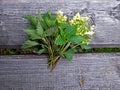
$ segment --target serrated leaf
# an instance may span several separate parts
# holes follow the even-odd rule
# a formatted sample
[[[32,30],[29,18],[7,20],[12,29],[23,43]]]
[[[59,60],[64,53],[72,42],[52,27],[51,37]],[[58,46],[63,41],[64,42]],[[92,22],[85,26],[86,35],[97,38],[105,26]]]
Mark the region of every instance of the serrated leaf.
[[[53,17],[52,18],[51,11],[47,11],[49,12],[45,13],[43,17],[44,17],[44,21],[45,21],[48,27],[50,27],[55,26],[56,22],[56,17],[55,16]]]
[[[41,25],[39,20],[38,19],[37,29],[37,33],[38,35],[42,35],[43,33],[43,29]]]
[[[43,21],[43,20],[40,10],[38,10],[38,19],[39,21]]]
[[[30,24],[34,26],[35,27],[37,23],[37,20],[35,16],[27,15],[21,17],[23,17],[23,18],[28,20]]]
[[[51,19],[51,23],[52,25],[50,26],[55,26],[56,24],[56,20],[57,22],[56,17],[52,17]]]
[[[75,35],[71,36],[69,39],[68,37],[68,41],[73,42],[71,43],[80,44],[84,39],[85,41],[85,38],[81,36],[77,35]]]
[[[23,48],[30,48],[34,46],[39,45],[39,43],[35,41],[28,40],[26,41],[25,41],[22,47]]]
[[[48,28],[44,20],[44,19],[41,14],[40,10],[38,10],[38,21],[39,19],[41,26],[44,28],[42,29],[47,29]]]
[[[49,11],[45,13],[43,17],[46,18],[46,17],[50,18],[52,13],[50,12],[52,11]]]
[[[62,37],[60,35],[56,38],[55,43],[57,45],[62,45],[66,43],[66,41],[62,39]]]
[[[49,11],[46,13],[45,13],[43,17],[44,17],[44,20],[49,28],[51,25],[50,16],[51,18],[51,12]]]
[[[50,18],[46,17],[45,20],[46,24],[50,27],[54,26],[56,22],[56,19],[54,18]]]
[[[35,27],[31,25],[28,25],[30,26],[26,29],[29,29],[36,30],[36,27]]]
[[[74,52],[72,49],[69,49],[69,50],[65,52],[65,57],[68,59],[66,60],[70,60],[68,61],[72,60]]]
[[[52,34],[56,31],[56,27],[53,27],[48,29],[44,32],[45,36],[49,36],[54,35]]]
[[[85,49],[90,49],[92,48],[88,45],[85,44],[80,46],[82,47],[80,48]]]
[[[43,21],[41,21],[41,25],[43,28],[43,29],[47,30],[49,28],[46,23],[45,20]]]
[[[30,39],[34,40],[37,39],[41,39],[41,38],[36,32],[34,29],[25,29],[24,31],[30,38]]]

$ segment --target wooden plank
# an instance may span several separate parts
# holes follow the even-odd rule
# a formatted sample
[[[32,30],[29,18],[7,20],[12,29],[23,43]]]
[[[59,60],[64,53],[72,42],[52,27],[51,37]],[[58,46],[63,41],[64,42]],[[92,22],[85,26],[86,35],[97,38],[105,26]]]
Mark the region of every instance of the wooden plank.
[[[61,60],[55,69],[51,72],[50,73],[48,68],[47,70],[47,57],[43,55],[43,56],[30,55],[24,56],[26,55],[6,56],[0,56],[0,90],[119,90],[120,88],[120,53],[90,53],[86,54],[76,54],[73,59],[72,61],[67,61],[64,59]]]
[[[76,13],[76,12],[80,12],[83,16],[89,16],[91,19],[91,24],[95,24],[96,28],[95,29],[95,33],[92,41],[91,44],[92,47],[120,47],[120,5],[120,1],[118,0],[112,1],[114,0],[1,0],[0,3],[1,3],[0,10],[1,10],[0,15],[0,48],[7,47],[20,47],[21,45],[27,38],[25,34],[22,30],[27,27],[27,22],[23,19],[20,17],[26,14],[31,14],[35,15],[36,14],[38,9],[41,9],[42,13],[46,12],[44,11],[52,10],[54,14],[56,11],[61,10],[65,12],[65,14],[69,15],[70,16]]]

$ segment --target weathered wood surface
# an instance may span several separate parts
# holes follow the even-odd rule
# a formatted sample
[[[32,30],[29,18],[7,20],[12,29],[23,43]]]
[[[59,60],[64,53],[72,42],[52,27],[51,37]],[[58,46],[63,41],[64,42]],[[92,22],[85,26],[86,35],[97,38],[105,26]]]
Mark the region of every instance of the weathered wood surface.
[[[55,13],[57,12],[55,11],[61,10],[65,12],[66,14],[71,15],[76,14],[74,13],[79,12],[83,15],[88,16],[91,18],[91,23],[94,24],[95,24],[96,28],[95,29],[95,33],[92,41],[91,44],[92,47],[120,47],[120,1],[118,0],[0,0],[0,48],[7,47],[19,47],[24,41],[27,38],[25,34],[22,30],[27,27],[27,22],[23,19],[20,17],[27,14],[31,14],[35,15],[36,14],[38,9],[42,9],[41,10],[43,14],[45,11],[51,10]]]
[[[61,60],[55,69],[51,72],[50,73],[48,68],[47,70],[47,57],[45,56],[38,56],[32,55],[24,56],[0,56],[0,90],[120,90],[120,53],[102,53],[104,54],[98,53],[91,53],[87,54],[79,54],[81,55],[76,54],[73,59],[72,61],[67,61],[64,59]]]

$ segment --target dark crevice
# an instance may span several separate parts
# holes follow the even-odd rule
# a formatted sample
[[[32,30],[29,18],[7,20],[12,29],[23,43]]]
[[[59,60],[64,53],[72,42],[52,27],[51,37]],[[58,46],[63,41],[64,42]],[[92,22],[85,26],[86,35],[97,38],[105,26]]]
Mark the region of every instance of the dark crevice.
[[[120,20],[120,4],[118,4],[118,5],[114,7],[109,11],[109,15],[114,17],[115,19]]]
[[[36,54],[35,50],[36,51],[37,50],[33,49],[25,49],[27,50],[21,49],[0,49],[0,55],[25,55],[32,54]],[[107,53],[116,52],[120,52],[120,48],[93,48],[86,50],[81,50],[79,47],[76,51],[75,49],[75,53],[103,53],[103,52]]]
[[[116,71],[118,74],[120,78],[120,65],[117,65],[116,68],[117,69]]]

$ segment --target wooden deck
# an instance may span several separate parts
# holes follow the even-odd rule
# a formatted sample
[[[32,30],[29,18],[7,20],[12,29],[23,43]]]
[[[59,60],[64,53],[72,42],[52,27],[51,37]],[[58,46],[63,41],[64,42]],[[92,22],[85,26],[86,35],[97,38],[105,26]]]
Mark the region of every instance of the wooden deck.
[[[36,14],[38,9],[40,9],[42,13],[44,13],[49,10],[53,11],[54,15],[58,10],[62,10],[66,14],[69,16],[73,16],[75,13],[80,12],[83,16],[87,16],[91,18],[91,24],[94,25],[95,25],[95,33],[92,41],[91,44],[92,47],[120,47],[120,0],[0,0],[0,20],[1,18],[0,25],[0,48],[10,48],[20,47],[27,37],[25,33],[24,34],[23,29],[27,27],[28,23],[22,17],[23,15],[27,15],[30,14],[34,15]]]
[[[39,56],[37,55],[25,55],[5,56],[0,56],[0,90],[120,90],[120,53],[88,53],[84,54],[76,54],[73,59],[72,61],[67,61],[64,59],[61,60],[55,69],[51,72],[47,68],[47,57],[44,55]]]
[[[13,56],[1,55],[0,58],[0,90],[120,90],[120,53],[86,53],[84,54],[76,54],[73,59],[73,60],[69,62],[64,59],[60,61],[56,68],[51,73],[47,67],[47,56],[43,55],[37,56],[39,55],[17,55]],[[95,26],[95,32],[94,36],[90,45],[95,48],[110,47],[120,47],[120,0],[0,0],[0,48],[19,48],[22,44],[27,38],[26,34],[22,30],[27,27],[28,23],[21,16],[30,14],[35,15],[38,9],[41,9],[42,14],[48,10],[52,10],[54,14],[59,10],[61,10],[69,16],[71,16],[78,12],[84,16],[90,16],[90,23]]]

